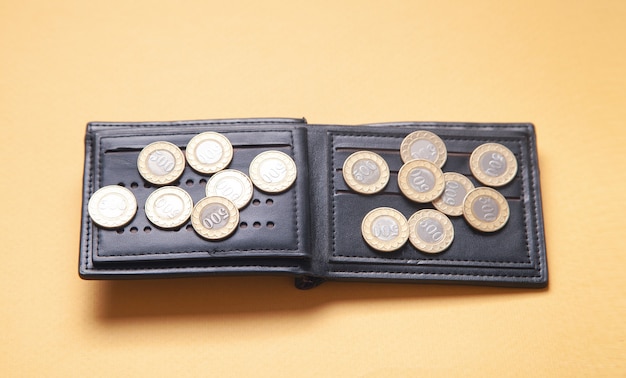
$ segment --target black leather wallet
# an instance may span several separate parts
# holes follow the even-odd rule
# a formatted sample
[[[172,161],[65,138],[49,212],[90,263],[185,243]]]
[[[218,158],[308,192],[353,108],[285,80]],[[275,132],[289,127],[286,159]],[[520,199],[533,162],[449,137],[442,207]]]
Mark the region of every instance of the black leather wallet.
[[[408,123],[392,123],[351,126],[331,125],[308,125],[304,119],[261,118],[147,123],[89,123],[86,134],[79,274],[84,279],[107,279],[186,276],[220,274],[289,274],[295,277],[296,288],[311,288],[326,280],[370,280],[473,284],[526,287],[544,287],[548,280],[535,131],[532,124]],[[498,189],[507,199],[510,209],[510,220],[500,231],[487,234],[475,230],[461,217],[450,217],[455,230],[455,239],[449,249],[439,254],[424,254],[408,243],[393,253],[380,253],[368,246],[361,236],[360,225],[365,214],[376,207],[385,206],[397,209],[408,218],[416,211],[433,205],[415,203],[401,195],[397,183],[397,173],[402,164],[399,153],[401,141],[409,133],[419,129],[432,131],[442,138],[448,150],[448,158],[442,170],[462,173],[481,186],[472,176],[469,167],[469,156],[476,147],[487,142],[497,142],[509,148],[518,159],[518,173],[512,182]],[[254,190],[253,201],[240,212],[240,226],[231,237],[220,241],[208,241],[197,235],[189,223],[175,230],[158,229],[147,220],[143,207],[147,198],[156,188],[142,179],[137,169],[137,158],[142,148],[154,141],[169,141],[184,150],[191,137],[205,131],[221,132],[230,140],[234,149],[234,157],[229,167],[247,173],[250,162],[259,153],[268,150],[279,150],[294,158],[298,171],[296,181],[290,189],[277,195]],[[89,218],[87,206],[89,198],[99,188],[113,183],[131,189],[138,202],[138,213],[126,227],[112,230],[99,228]],[[356,150],[371,150],[382,156],[388,164],[391,172],[389,183],[383,191],[374,195],[363,195],[350,190],[343,180],[342,167],[346,157]],[[185,189],[195,202],[204,197],[207,178],[187,166],[179,180],[173,184]]]

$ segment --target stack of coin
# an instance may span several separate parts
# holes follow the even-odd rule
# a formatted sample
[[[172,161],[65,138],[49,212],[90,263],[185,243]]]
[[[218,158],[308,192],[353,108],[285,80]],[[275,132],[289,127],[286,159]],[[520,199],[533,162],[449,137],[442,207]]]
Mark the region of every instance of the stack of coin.
[[[201,174],[215,174],[207,185],[206,195],[210,198],[220,198],[217,202],[200,201],[194,206],[191,196],[182,188],[174,186],[161,187],[150,194],[144,206],[146,216],[151,223],[162,229],[178,229],[192,217],[192,226],[200,236],[210,240],[222,239],[234,232],[238,223],[238,209],[246,205],[252,196],[251,184],[245,186],[247,177],[239,171],[231,170],[225,174],[217,174],[229,165],[233,156],[232,143],[223,135],[216,132],[203,132],[193,137],[188,143],[184,156],[179,148],[171,143],[163,141],[151,143],[141,151],[138,160],[138,169],[143,178],[156,185],[170,184],[178,179],[183,172],[186,160],[192,169]],[[232,211],[233,206],[237,211]]]
[[[486,143],[479,146],[472,152],[469,163],[471,172],[478,181],[485,185],[492,187],[501,187],[511,182],[517,174],[518,165],[514,154],[506,146],[496,143]],[[477,230],[484,232],[494,232],[500,230],[508,221],[510,212],[508,203],[503,195],[494,189],[486,187],[479,187],[468,192],[464,199],[463,208],[463,214],[468,223]]]
[[[507,200],[495,189],[484,187],[475,188],[472,182],[464,175],[454,172],[443,173],[441,169],[447,160],[447,149],[443,140],[433,133],[425,130],[418,130],[407,135],[401,143],[400,152],[403,164],[397,175],[399,189],[406,198],[418,203],[432,203],[436,210],[426,209],[413,213],[408,222],[408,239],[415,248],[425,253],[437,253],[446,250],[454,239],[453,224],[447,216],[463,216],[472,227],[483,232],[494,232],[501,229],[507,223],[510,211]],[[517,173],[517,162],[513,153],[503,145],[496,143],[487,143],[477,147],[471,155],[469,163],[471,172],[480,183],[493,187],[503,186],[511,182]],[[359,193],[370,194],[378,193],[385,188],[389,177],[389,167],[380,155],[368,151],[359,151],[347,157],[342,170],[344,180],[349,187]],[[395,209],[383,207],[371,210],[363,219],[361,230],[364,240],[373,248],[382,252],[394,251],[402,247],[403,236],[401,232],[404,216]]]
[[[186,154],[190,167],[200,174],[214,174],[209,180],[205,189],[205,197],[198,201],[191,211],[191,223],[193,228],[198,235],[208,240],[214,241],[226,238],[233,234],[239,222],[239,208],[246,206],[252,196],[251,186],[245,186],[247,177],[239,171],[230,169],[224,170],[232,161],[234,151],[230,140],[222,134],[215,132],[203,132],[193,137],[188,143],[186,149]]]

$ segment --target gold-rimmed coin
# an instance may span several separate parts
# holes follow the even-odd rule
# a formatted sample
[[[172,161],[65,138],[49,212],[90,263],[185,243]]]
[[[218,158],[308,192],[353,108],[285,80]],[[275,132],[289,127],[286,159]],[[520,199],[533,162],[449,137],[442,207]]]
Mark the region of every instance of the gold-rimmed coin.
[[[204,238],[210,240],[218,240],[226,238],[236,230],[239,222],[239,212],[235,205],[229,200],[225,198],[217,196],[205,197],[196,204],[192,212],[191,217],[192,226],[197,233]]]
[[[389,167],[384,159],[378,154],[368,151],[357,151],[349,156],[344,162],[342,172],[344,180],[349,187],[357,192],[364,194],[373,194],[381,191],[387,185],[390,175]]]
[[[434,133],[423,130],[419,130],[411,133],[404,138],[401,144],[400,150],[401,158],[404,163],[417,159],[430,161],[440,168],[444,165],[447,159],[447,149],[442,139]]]
[[[466,196],[464,202],[464,217],[471,226],[480,231],[487,232],[493,232],[499,230],[507,223],[510,213],[509,206],[504,196],[494,189],[486,187],[479,187],[469,192]]]
[[[294,160],[288,155],[280,151],[272,150],[262,152],[255,157],[250,164],[249,169],[249,176],[255,186],[264,192],[275,193],[281,192],[289,188],[295,181],[297,174],[297,169]]]
[[[151,193],[147,199],[144,208],[148,220],[158,227],[166,229],[179,227],[189,219],[193,209],[193,201],[191,196],[184,190],[178,187],[172,186],[166,186],[158,189]]]
[[[98,189],[90,198],[88,204],[88,213],[93,222],[101,227],[108,228],[114,228],[121,227],[130,222],[135,215],[137,210],[137,202],[133,193],[129,190],[123,187],[116,185],[109,185]]]
[[[445,189],[441,196],[440,196],[433,201],[434,207],[445,214],[451,216],[459,216],[463,215],[463,202],[467,193],[474,189],[474,186],[470,180],[464,175],[454,172],[444,172]]]
[[[408,220],[409,228],[409,240],[414,247],[423,252],[430,253],[438,253],[447,249],[451,244],[454,238],[454,229],[452,223],[448,217],[439,211],[430,209],[424,209],[413,214]]]
[[[238,209],[245,207],[249,202],[253,195],[253,185],[249,177],[240,171],[232,169],[226,169],[218,172],[211,177],[207,183],[206,188],[206,196],[220,196],[228,199],[233,202]]]
[[[185,165],[185,157],[181,150],[175,145],[169,142],[159,141],[150,144],[143,148],[138,157],[137,164],[139,172],[144,179],[156,185],[163,185],[171,183],[178,179],[184,171]]]
[[[399,249],[405,244],[409,236],[408,222],[402,213],[392,208],[385,207],[381,207],[372,210],[366,214],[362,221],[361,227],[362,235],[367,244],[373,248],[381,252],[391,252]]]
[[[495,143],[486,143],[477,147],[472,153],[470,157],[470,169],[475,178],[482,183],[489,186],[496,187],[505,185],[511,181],[516,176],[518,167],[515,155],[506,147],[501,144]]]
[[[423,160],[413,160],[404,164],[400,169],[398,173],[398,184],[401,191],[406,197],[413,201],[421,203],[431,202],[442,194],[445,184],[443,173],[437,166],[429,161]]]
[[[190,166],[199,173],[208,174],[214,173],[223,169],[229,165],[233,156],[233,147],[229,140],[222,134],[215,132],[204,132],[193,137],[187,145],[186,150],[187,160]]]

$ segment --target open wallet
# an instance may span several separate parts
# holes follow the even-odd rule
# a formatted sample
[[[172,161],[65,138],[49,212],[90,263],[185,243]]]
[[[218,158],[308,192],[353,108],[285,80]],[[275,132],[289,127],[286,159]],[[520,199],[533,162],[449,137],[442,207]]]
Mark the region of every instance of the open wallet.
[[[396,281],[530,287],[545,287],[548,279],[536,139],[534,125],[525,123],[496,124],[429,122],[382,123],[361,125],[311,125],[304,119],[274,118],[256,118],[165,122],[89,123],[86,130],[79,273],[83,279],[153,278],[237,274],[285,274],[294,276],[296,288],[309,289],[327,280]],[[404,137],[417,130],[431,131],[443,140],[447,149],[447,159],[441,171],[462,173],[477,187],[483,186],[472,174],[468,163],[471,152],[481,144],[492,142],[506,146],[515,156],[519,168],[511,182],[496,189],[505,197],[510,209],[509,221],[499,231],[486,233],[473,229],[463,217],[449,217],[454,228],[454,241],[444,252],[424,254],[408,242],[395,251],[383,253],[369,246],[361,232],[362,220],[373,208],[384,207],[396,209],[407,218],[419,210],[433,208],[432,203],[417,203],[400,194],[397,177],[401,165],[400,147]],[[220,133],[230,140],[234,153],[228,168],[248,173],[250,163],[261,151],[276,150],[285,153],[295,161],[297,175],[291,188],[279,193],[270,193],[254,188],[251,202],[239,211],[239,223],[232,236],[216,241],[206,240],[195,232],[190,221],[174,229],[163,229],[155,226],[146,218],[145,205],[148,196],[159,187],[143,179],[137,168],[138,156],[143,148],[152,142],[167,141],[184,150],[194,136],[207,131]],[[107,185],[118,185],[129,189],[136,198],[137,212],[127,225],[112,229],[99,227],[90,217],[87,204],[95,191]],[[376,194],[366,195],[350,189],[342,175],[343,164],[350,154],[360,150],[376,152],[389,165],[390,179],[385,188]],[[205,186],[211,175],[199,173],[186,164],[180,178],[171,184],[185,190],[196,203],[205,197]]]

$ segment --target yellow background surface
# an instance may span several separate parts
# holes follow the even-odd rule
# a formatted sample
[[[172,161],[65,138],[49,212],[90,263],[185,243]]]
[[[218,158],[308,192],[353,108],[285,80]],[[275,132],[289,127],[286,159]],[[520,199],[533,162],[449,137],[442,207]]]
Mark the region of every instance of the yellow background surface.
[[[0,219],[0,376],[338,376],[624,376],[626,372],[626,257],[624,220],[626,173],[626,1],[315,1],[230,1],[0,1],[0,185],[2,208]],[[402,284],[329,282],[311,291],[297,291],[288,277],[230,277],[112,282],[80,280],[77,274],[85,124],[89,121],[139,121],[242,117],[256,116],[306,117],[310,123],[358,123],[388,121],[527,121],[536,124],[544,206],[550,286],[541,290]]]

